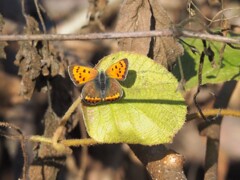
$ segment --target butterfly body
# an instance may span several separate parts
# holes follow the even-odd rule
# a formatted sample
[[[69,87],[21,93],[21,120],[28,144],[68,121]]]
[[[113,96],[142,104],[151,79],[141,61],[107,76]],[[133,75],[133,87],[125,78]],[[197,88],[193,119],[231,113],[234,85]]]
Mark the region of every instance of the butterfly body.
[[[78,86],[84,84],[81,95],[82,95],[82,99],[86,104],[93,105],[97,104],[104,101],[114,101],[120,99],[123,95],[123,91],[121,87],[121,86],[117,80],[122,81],[126,78],[128,70],[128,61],[127,59],[123,59],[115,63],[108,68],[105,72],[103,71],[98,71],[97,69],[93,68],[83,67],[85,66],[72,65],[68,67],[70,77],[74,83],[74,84]]]

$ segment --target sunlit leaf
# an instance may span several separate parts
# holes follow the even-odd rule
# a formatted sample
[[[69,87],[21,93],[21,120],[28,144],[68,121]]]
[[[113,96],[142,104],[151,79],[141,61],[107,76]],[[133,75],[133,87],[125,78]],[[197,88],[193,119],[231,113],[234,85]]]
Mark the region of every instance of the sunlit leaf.
[[[215,60],[214,66],[208,59],[206,55],[205,58],[202,74],[202,84],[210,83],[215,84],[220,83],[231,80],[240,80],[240,49],[233,49],[228,46],[227,45],[223,53],[223,58],[224,59],[220,60],[220,56],[221,50],[223,44],[221,43],[215,42],[210,44],[211,45],[211,49],[214,53],[214,62]],[[181,61],[183,69],[184,76],[186,81],[186,90],[197,86],[198,80],[197,74],[199,65],[200,55],[198,54],[193,54],[189,48],[185,46],[185,52],[183,57],[182,55]],[[203,49],[203,46],[201,40],[186,39],[186,42],[196,47],[200,53]],[[179,71],[179,67],[177,65],[174,70],[174,74],[180,79]]]
[[[124,91],[124,97],[121,99],[112,103],[104,103],[94,106],[87,106],[82,103],[82,109],[84,116],[85,123],[88,132],[91,137],[96,140],[103,143],[127,143],[149,145],[167,143],[171,142],[175,134],[182,126],[184,124],[186,112],[186,108],[183,97],[177,90],[178,83],[175,77],[162,66],[150,59],[142,55],[124,52],[120,52],[108,56],[102,59],[96,67],[104,70],[113,63],[123,58],[127,58],[129,62],[129,70],[127,78],[124,82],[120,82]]]

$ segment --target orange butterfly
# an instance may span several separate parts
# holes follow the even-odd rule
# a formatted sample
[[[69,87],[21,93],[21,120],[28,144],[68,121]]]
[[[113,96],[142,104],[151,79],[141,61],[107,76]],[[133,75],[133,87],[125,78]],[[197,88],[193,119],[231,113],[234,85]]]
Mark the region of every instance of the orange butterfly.
[[[128,71],[128,61],[125,57],[125,59],[120,60],[109,67],[108,67],[106,71],[99,71],[95,68],[91,68],[83,66],[75,65],[71,65],[68,67],[68,71],[71,79],[76,86],[79,86],[85,84],[83,88],[81,93],[83,102],[84,102],[89,105],[94,105],[104,101],[114,101],[120,99],[123,95],[123,91],[121,87],[121,86],[117,80],[121,81],[125,81]]]

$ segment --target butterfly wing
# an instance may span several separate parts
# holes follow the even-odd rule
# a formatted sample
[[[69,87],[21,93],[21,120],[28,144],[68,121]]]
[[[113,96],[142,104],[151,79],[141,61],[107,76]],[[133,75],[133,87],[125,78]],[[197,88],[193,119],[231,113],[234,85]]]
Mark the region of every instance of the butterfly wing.
[[[98,70],[93,68],[83,66],[75,65],[70,65],[69,67],[68,65],[68,69],[69,75],[71,79],[76,86],[79,86],[86,83],[87,82],[92,80],[96,78],[98,74]]]
[[[106,87],[105,98],[104,96],[103,101],[112,101],[110,102],[120,99],[123,95],[123,91],[121,86],[117,80],[113,79],[109,78],[111,79],[108,79],[108,86]]]
[[[109,78],[113,78],[118,80],[123,81],[125,80],[128,72],[128,61],[125,57],[125,59],[120,60],[112,65],[107,69],[105,73],[106,73]]]
[[[83,102],[89,105],[94,105],[100,103],[102,100],[100,89],[96,86],[96,82],[95,81],[91,81],[87,83],[86,83],[83,88],[81,93]]]

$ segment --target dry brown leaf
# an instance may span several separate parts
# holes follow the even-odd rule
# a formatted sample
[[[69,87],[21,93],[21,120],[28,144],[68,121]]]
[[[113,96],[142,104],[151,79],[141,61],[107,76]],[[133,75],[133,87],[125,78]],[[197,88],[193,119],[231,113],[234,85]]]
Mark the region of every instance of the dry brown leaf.
[[[138,1],[130,0],[125,0],[121,8],[119,17],[116,28],[116,32],[127,32],[157,30],[171,28],[172,24],[170,19],[160,3],[159,0],[148,0],[150,1],[142,0]],[[178,43],[174,37],[156,37],[152,38],[127,38],[119,40],[119,46],[122,50],[133,51],[142,54],[147,55],[151,58],[155,60],[159,63],[166,67],[170,67],[175,61],[177,57],[183,54],[183,50],[182,46]]]
[[[60,67],[66,67],[65,63],[64,62],[59,54],[54,47],[49,45],[47,41],[43,41],[43,46],[40,50],[39,48],[39,54],[41,55],[42,59],[41,58],[42,68],[42,75],[45,76],[49,76],[53,77],[59,74],[60,75],[64,77],[64,73],[62,72],[62,68]]]
[[[53,77],[59,74],[64,76],[63,69],[62,67],[66,67],[66,66],[59,55],[54,48],[50,49],[48,41],[22,41],[24,42],[19,42],[20,48],[16,56],[15,65],[19,66],[19,70],[18,74],[22,76],[21,86],[20,93],[23,97],[29,100],[31,98],[35,88],[37,78],[41,75],[47,77],[45,76],[49,76]],[[25,29],[25,34],[39,34],[40,32],[39,27],[38,29],[38,24],[34,18],[28,15],[26,18],[27,25]],[[46,85],[46,83],[43,84]],[[41,87],[41,85],[38,86]]]
[[[35,87],[36,79],[40,74],[41,68],[41,61],[40,63],[41,58],[39,54],[37,52],[36,47],[34,47],[32,43],[25,41],[27,42],[19,42],[20,48],[16,56],[16,59],[14,63],[19,66],[19,70],[18,74],[22,76],[21,86],[20,93],[23,97],[29,100],[31,97]]]
[[[40,75],[41,68],[41,64],[40,59],[41,61],[41,56],[39,55],[36,47],[38,43],[38,41],[22,41],[24,42],[19,42],[20,49],[16,55],[16,60],[14,61],[15,65],[19,66],[19,70],[18,74],[22,76],[21,84],[20,93],[23,97],[29,100],[31,97],[33,93],[35,86],[36,82],[36,78]],[[30,16],[26,16],[26,23],[27,25],[24,30],[26,34],[39,34],[40,32],[37,21],[32,17]]]
[[[151,17],[151,12],[150,7],[148,1],[144,0],[138,0],[140,1],[132,0],[126,0],[122,5],[119,15],[116,28],[115,31],[120,32],[124,32],[145,31],[149,31],[150,29]],[[127,38],[119,40],[119,45],[121,49],[121,50],[132,51],[146,55],[148,54],[150,45],[151,38]]]
[[[166,67],[171,67],[171,65],[175,62],[176,58],[182,55],[183,55],[183,49],[182,45],[178,43],[174,37],[155,37],[153,43],[153,56],[152,58],[161,64]],[[155,21],[155,30],[159,30],[169,28],[171,28],[172,24],[172,23],[166,12],[163,8],[161,4],[158,0],[149,0],[152,9],[153,17]]]

